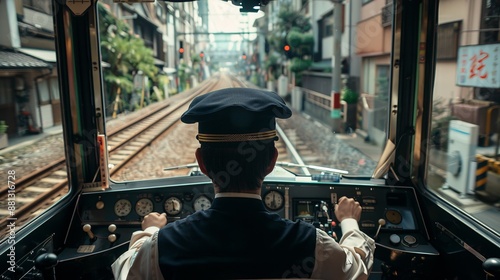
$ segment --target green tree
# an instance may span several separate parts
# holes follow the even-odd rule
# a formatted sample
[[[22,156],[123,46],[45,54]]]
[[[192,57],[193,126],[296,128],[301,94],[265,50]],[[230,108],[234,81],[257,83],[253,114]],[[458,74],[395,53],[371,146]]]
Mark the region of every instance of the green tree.
[[[297,80],[300,84],[300,73],[309,68],[312,63],[312,55],[314,43],[314,39],[312,33],[311,34],[312,27],[307,18],[298,11],[293,10],[290,4],[286,4],[281,6],[278,14],[278,18],[275,32],[269,35],[267,39],[269,43],[271,56],[276,55],[280,55],[284,53],[283,47],[288,44],[291,48],[290,51],[290,55],[292,58],[290,62],[290,71],[295,72]],[[275,65],[270,64],[266,67],[275,67]]]
[[[104,5],[98,2],[100,36],[101,40],[101,52],[103,61],[110,65],[107,67],[103,67],[103,72],[104,80],[109,87],[105,94],[107,103],[114,105],[112,109],[114,116],[119,109],[125,107],[134,89],[133,80],[135,75],[141,71],[145,75],[155,82],[158,70],[154,65],[154,59],[152,50],[146,47],[143,40],[135,35],[125,21],[117,19]]]
[[[179,64],[178,73],[180,85],[180,91],[182,91],[186,90],[190,88],[190,83],[189,79],[192,72],[192,70],[186,63],[182,62]]]

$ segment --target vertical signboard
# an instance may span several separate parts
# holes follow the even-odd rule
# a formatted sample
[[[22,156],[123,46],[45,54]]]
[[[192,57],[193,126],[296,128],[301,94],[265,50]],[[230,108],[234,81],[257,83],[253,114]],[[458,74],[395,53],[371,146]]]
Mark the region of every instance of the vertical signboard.
[[[331,118],[335,119],[339,119],[342,117],[341,106],[341,99],[340,92],[332,91],[331,96]]]
[[[456,84],[459,86],[466,86],[488,88],[500,88],[500,44],[489,44],[485,45],[463,46],[459,48],[458,55],[456,79]]]

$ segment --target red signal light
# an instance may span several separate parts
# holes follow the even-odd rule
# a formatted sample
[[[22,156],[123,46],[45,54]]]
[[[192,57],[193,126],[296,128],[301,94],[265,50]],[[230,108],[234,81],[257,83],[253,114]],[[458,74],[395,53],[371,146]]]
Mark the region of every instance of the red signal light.
[[[289,45],[285,45],[283,48],[285,52],[286,51],[287,52],[291,50],[289,49],[291,49]]]
[[[180,47],[182,48],[179,48],[179,53],[183,54],[184,52],[184,48]]]

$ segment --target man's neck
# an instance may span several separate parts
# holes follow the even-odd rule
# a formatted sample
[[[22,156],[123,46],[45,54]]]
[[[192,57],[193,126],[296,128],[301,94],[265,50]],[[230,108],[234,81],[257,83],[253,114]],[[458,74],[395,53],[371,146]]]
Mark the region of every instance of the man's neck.
[[[215,194],[215,198],[249,198],[253,199],[262,200],[261,196],[258,194],[251,193],[235,192],[221,192],[223,193],[219,193]]]
[[[255,194],[260,196],[261,194],[261,189],[259,186],[259,188],[252,190],[245,190],[229,191],[231,193],[240,193]],[[226,193],[224,192],[220,192],[220,188],[216,186],[215,185],[214,190],[215,194],[222,193]]]

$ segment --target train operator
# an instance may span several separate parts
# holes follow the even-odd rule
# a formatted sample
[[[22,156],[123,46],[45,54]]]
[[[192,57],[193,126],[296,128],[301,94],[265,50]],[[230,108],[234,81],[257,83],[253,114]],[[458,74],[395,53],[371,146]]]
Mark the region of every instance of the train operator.
[[[291,111],[276,93],[257,89],[239,88],[227,88],[196,97],[181,118],[184,123],[199,123],[197,138],[201,145],[195,152],[200,169],[213,181],[215,198],[210,209],[194,213],[184,219],[167,224],[166,214],[151,213],[143,218],[142,231],[135,232],[132,236],[129,250],[113,263],[112,268],[116,279],[206,279],[285,278],[346,279],[367,279],[372,267],[375,244],[371,238],[359,230],[358,226],[361,210],[359,203],[350,198],[341,197],[335,207],[335,213],[344,235],[338,243],[326,233],[305,222],[284,220],[265,209],[261,197],[261,187],[264,177],[272,171],[278,154],[273,142],[277,139],[275,127],[275,118],[290,118]]]

